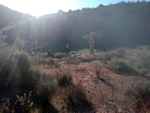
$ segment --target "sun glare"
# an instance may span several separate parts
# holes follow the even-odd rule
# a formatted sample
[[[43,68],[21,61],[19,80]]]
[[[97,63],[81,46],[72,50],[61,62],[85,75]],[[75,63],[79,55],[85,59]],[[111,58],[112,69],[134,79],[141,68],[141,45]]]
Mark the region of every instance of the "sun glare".
[[[0,0],[0,4],[2,4],[8,6],[10,8],[24,13],[28,13],[34,16],[38,16],[46,14],[55,13],[59,10],[68,11],[70,9],[72,10],[77,9],[77,5],[75,1],[76,0]]]

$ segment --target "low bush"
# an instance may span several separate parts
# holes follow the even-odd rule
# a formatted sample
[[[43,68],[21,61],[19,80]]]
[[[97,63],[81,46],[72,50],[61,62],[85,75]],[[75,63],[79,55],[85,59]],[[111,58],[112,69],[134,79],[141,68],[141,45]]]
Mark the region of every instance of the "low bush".
[[[124,48],[119,48],[119,49],[112,51],[103,53],[103,52],[100,53],[99,58],[101,60],[109,61],[115,57],[120,58],[124,58],[126,51]]]
[[[60,67],[60,64],[55,60],[51,58],[49,58],[47,64],[52,66],[59,67]]]
[[[57,53],[53,56],[56,58],[60,59],[65,57],[65,53]]]
[[[88,49],[83,49],[78,51],[73,51],[70,53],[75,54],[81,54],[90,52],[90,50]],[[96,51],[95,49],[94,51]]]
[[[14,96],[18,94],[21,95],[24,93],[28,93],[28,92],[33,90],[36,87],[37,81],[34,76],[35,74],[36,73],[32,70],[31,61],[27,53],[20,52],[14,51],[9,48],[6,48],[4,53],[3,54],[0,59],[0,62],[4,64],[0,66],[0,91],[1,89],[0,96],[2,98],[14,98]],[[6,55],[5,57],[3,56],[4,54]],[[0,52],[3,52],[1,49]]]
[[[7,87],[10,81],[16,76],[15,72],[16,70],[13,64],[12,65],[13,62],[9,60],[10,61],[5,62],[4,66],[1,68],[0,73],[0,85],[4,87]]]
[[[63,87],[67,86],[72,85],[72,75],[68,74],[65,74],[59,79],[58,84]]]
[[[54,107],[50,102],[50,101],[52,98],[56,90],[56,84],[54,79],[50,77],[46,76],[44,76],[37,86],[37,92],[35,96],[34,97],[34,104],[35,102],[34,106],[35,108],[40,109],[41,112],[44,113],[57,113],[57,111]]]
[[[7,98],[11,99],[3,103],[6,105],[2,108],[6,108],[5,110],[9,112],[13,112],[26,113],[30,112],[30,108],[32,108],[36,106],[39,106],[43,113],[50,112],[50,111],[53,113],[57,113],[57,111],[50,102],[51,99],[55,92],[56,88],[56,84],[54,79],[47,77],[44,76],[41,80],[37,77],[42,76],[41,72],[39,75],[38,71],[33,69],[32,64],[30,57],[27,53],[21,52],[19,52],[8,47],[3,47],[5,48],[0,48],[0,55],[1,53],[0,60],[0,98],[2,99]],[[27,95],[31,90],[33,92],[32,95],[32,96]],[[17,96],[17,99],[15,99],[15,97],[18,93],[18,95],[24,95],[22,96]],[[55,65],[55,62],[52,62],[52,64],[54,63]],[[33,99],[33,101],[30,100]],[[2,104],[1,101],[0,104]]]
[[[45,99],[47,96],[50,100],[52,98],[53,94],[54,94],[56,89],[56,85],[55,80],[51,77],[45,76],[44,75],[42,79],[38,84],[38,88],[37,86],[38,91],[37,89],[39,95],[42,95]]]
[[[32,93],[30,90],[29,94],[24,93],[24,95],[22,96],[17,96],[19,95],[15,96],[18,98],[13,102],[12,102],[8,99],[3,103],[1,107],[0,112],[7,113],[30,113],[31,108],[32,110],[33,102],[31,98],[32,97]]]
[[[20,53],[19,55],[17,67],[21,75],[24,76],[28,75],[29,70],[30,72],[31,64],[31,59],[30,59],[28,54],[26,53]]]
[[[15,113],[28,113],[33,109],[38,109],[40,112],[45,113],[57,113],[57,111],[54,107],[50,102],[55,92],[56,88],[56,84],[54,79],[50,77],[46,76],[44,76],[36,85],[36,89],[32,89],[32,93],[30,90],[29,94],[27,93],[22,93],[23,91],[28,92],[26,91],[30,89],[26,87],[23,89],[19,89],[21,90],[21,94],[23,94],[23,96],[16,96],[17,98],[15,101],[14,98],[8,99],[8,100],[4,102],[3,107],[2,105],[0,111],[8,113],[10,112]],[[21,85],[20,88],[22,87],[23,88]],[[11,100],[12,102],[9,101]],[[26,84],[25,86],[27,86]],[[30,87],[32,87],[31,85]],[[26,88],[28,89],[25,89]]]
[[[128,88],[126,88],[125,93],[125,94],[128,98],[128,103],[129,103],[131,108],[133,108],[137,110],[139,110],[139,108],[141,108],[150,97],[150,83],[147,79],[147,81],[145,80],[143,81],[141,81],[130,84]]]
[[[0,87],[7,87],[11,80],[12,79],[15,77],[16,77],[17,74],[16,73],[17,70],[16,69],[17,58],[15,56],[16,54],[11,48],[7,47],[3,47],[1,48],[0,49]]]
[[[143,46],[137,46],[137,50],[146,50],[146,51],[150,50],[150,46],[145,45]]]
[[[118,72],[116,73],[129,74],[137,74],[137,73],[134,69],[124,62],[123,61],[115,60],[116,61],[111,61],[109,65],[108,64],[108,68],[112,70],[113,71]]]
[[[36,77],[35,75],[37,70],[33,70],[31,63],[31,60],[28,54],[26,53],[19,53],[18,57],[18,61],[17,66],[19,73],[20,76],[18,77],[19,83],[18,87],[21,92],[19,93],[23,94],[22,93],[31,91],[35,89],[38,81],[37,82]]]
[[[149,73],[149,69],[144,68],[140,68],[142,69],[138,70],[138,72],[140,75],[144,75],[144,76],[148,74]]]
[[[137,55],[138,55],[139,63],[140,61],[145,68],[150,68],[150,59],[149,61],[150,57],[150,51],[142,50],[143,51],[139,51]]]
[[[123,58],[125,56],[126,52],[125,48],[120,48],[116,50],[116,53],[117,57]]]
[[[101,69],[101,67],[102,67],[100,63],[96,62],[91,65],[94,67],[94,68],[96,76],[99,77]]]
[[[71,58],[67,58],[66,61],[67,64],[79,64],[81,61],[75,57],[69,57]]]

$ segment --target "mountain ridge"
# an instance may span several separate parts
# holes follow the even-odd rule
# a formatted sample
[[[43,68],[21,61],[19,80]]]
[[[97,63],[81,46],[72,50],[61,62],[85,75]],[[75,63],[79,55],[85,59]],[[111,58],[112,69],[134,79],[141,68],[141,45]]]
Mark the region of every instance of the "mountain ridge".
[[[120,47],[135,47],[139,45],[150,45],[149,41],[150,33],[149,31],[150,27],[150,2],[144,2],[128,3],[122,2],[117,4],[105,6],[101,5],[95,8],[83,8],[82,10],[78,10],[66,12],[60,11],[56,14],[46,15],[39,18],[33,18],[27,21],[20,25],[18,29],[13,30],[13,34],[9,30],[4,33],[7,34],[11,34],[7,37],[14,37],[14,38],[18,36],[25,41],[32,40],[29,45],[33,47],[36,45],[32,44],[36,42],[40,45],[51,45],[57,51],[63,51],[64,45],[69,44],[73,50],[77,50],[85,48],[88,48],[88,41],[82,38],[86,35],[89,36],[91,32],[104,34],[102,37],[95,37],[95,48],[98,49],[105,50],[114,49]]]

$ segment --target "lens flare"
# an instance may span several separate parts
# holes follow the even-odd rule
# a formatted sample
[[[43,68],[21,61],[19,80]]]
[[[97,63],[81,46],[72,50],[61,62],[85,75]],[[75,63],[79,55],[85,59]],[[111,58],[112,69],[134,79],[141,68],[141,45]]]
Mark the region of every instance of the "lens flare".
[[[15,10],[20,11],[18,12],[28,13],[34,16],[38,16],[46,14],[55,13],[59,10],[65,11],[77,9],[77,5],[75,1],[73,0],[0,0],[0,4],[6,5],[8,7]]]

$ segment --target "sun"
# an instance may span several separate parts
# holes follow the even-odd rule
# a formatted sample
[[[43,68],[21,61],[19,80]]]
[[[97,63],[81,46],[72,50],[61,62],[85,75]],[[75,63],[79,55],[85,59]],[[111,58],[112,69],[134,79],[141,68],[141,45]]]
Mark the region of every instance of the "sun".
[[[59,10],[68,11],[70,9],[72,10],[77,9],[77,5],[75,1],[76,0],[0,0],[0,4],[2,4],[7,6],[12,9],[16,10],[23,13],[28,13],[34,16],[40,16],[46,14],[55,13]]]

